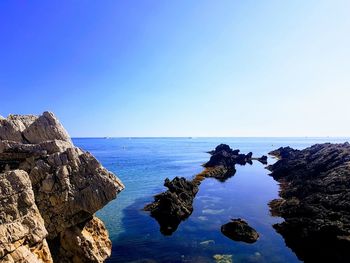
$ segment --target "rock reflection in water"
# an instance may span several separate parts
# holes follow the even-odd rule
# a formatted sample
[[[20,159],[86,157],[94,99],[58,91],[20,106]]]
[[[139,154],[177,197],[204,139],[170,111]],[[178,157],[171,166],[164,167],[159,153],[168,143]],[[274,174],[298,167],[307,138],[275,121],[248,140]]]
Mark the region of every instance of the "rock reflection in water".
[[[252,164],[252,160],[258,160],[263,163],[266,162],[267,157],[263,156],[259,158],[253,158],[251,151],[247,154],[239,154],[240,150],[232,150],[227,144],[220,144],[212,151],[208,152],[211,156],[209,161],[203,165],[204,169],[203,171],[195,176],[193,180],[188,180],[182,177],[176,177],[171,181],[167,178],[164,183],[168,190],[155,196],[154,198],[154,202],[145,206],[143,210],[149,211],[151,216],[155,218],[159,224],[161,233],[165,235],[170,235],[177,230],[178,227],[181,222],[189,217],[193,211],[193,201],[201,183],[205,178],[212,177],[222,182],[224,182],[236,173],[235,164],[245,165],[246,163]]]

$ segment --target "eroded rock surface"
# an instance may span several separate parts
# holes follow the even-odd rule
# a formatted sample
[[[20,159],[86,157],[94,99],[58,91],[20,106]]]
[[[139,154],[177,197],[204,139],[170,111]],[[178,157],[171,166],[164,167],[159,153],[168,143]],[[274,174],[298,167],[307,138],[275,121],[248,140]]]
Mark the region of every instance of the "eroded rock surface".
[[[6,172],[0,174],[0,259],[1,262],[52,262],[51,255],[46,241],[47,231],[45,227],[44,222],[35,203],[31,182],[27,173],[22,170],[15,170]]]
[[[247,222],[242,219],[238,218],[239,219],[232,219],[229,223],[222,225],[221,230],[223,234],[231,239],[236,241],[240,241],[248,243],[253,243],[257,241],[259,237],[259,235],[256,230],[249,226]]]
[[[272,173],[273,178],[281,183],[280,199],[275,200],[270,203],[273,214],[283,217],[285,221],[273,227],[284,237],[286,243],[296,254],[302,260],[306,262],[350,262],[350,143],[338,144],[325,143],[312,146],[303,150],[295,150],[289,147],[281,148],[270,153],[280,159],[274,165],[268,166]]]
[[[11,115],[6,119],[0,119],[0,183],[0,200],[9,200],[16,204],[9,190],[6,178],[12,179],[20,175],[27,178],[26,188],[19,194],[27,196],[26,201],[19,204],[31,205],[27,216],[21,212],[22,207],[13,206],[12,210],[2,211],[0,217],[10,218],[17,214],[18,229],[28,229],[27,238],[42,228],[40,238],[36,238],[35,245],[40,246],[35,249],[30,246],[31,242],[24,242],[28,246],[24,248],[20,246],[12,251],[7,249],[0,256],[0,260],[5,260],[14,253],[19,257],[27,254],[31,251],[47,251],[39,256],[37,261],[27,261],[31,262],[48,262],[44,256],[46,252],[51,257],[46,241],[47,240],[50,247],[54,247],[57,251],[53,255],[54,262],[102,262],[108,257],[111,249],[107,231],[104,227],[102,222],[93,217],[94,213],[113,199],[124,187],[118,178],[108,171],[89,153],[74,146],[68,134],[52,113],[44,112],[42,116],[24,115]],[[0,226],[5,232],[0,232],[0,246],[6,242],[6,231],[10,230],[10,224],[3,221]],[[69,234],[74,240],[73,235],[82,242],[77,245],[73,240],[65,243],[64,249],[56,249],[63,247],[62,237]],[[29,219],[38,224],[42,222],[42,227],[26,227]],[[79,254],[79,261],[73,260],[75,254]],[[7,210],[9,202],[3,205]],[[62,256],[58,251],[65,251]],[[29,203],[32,197],[33,204]],[[103,235],[107,240],[102,240]],[[81,251],[76,250],[80,246]],[[13,240],[12,234],[9,239]]]
[[[198,191],[198,184],[192,181],[187,180],[184,178],[175,177],[171,182],[167,177],[164,184],[168,189],[168,190],[154,197],[155,201],[144,208],[145,211],[150,211],[152,217],[156,219],[160,225],[160,231],[165,235],[171,235],[177,228],[181,221],[182,221],[189,217],[193,211],[193,200]]]

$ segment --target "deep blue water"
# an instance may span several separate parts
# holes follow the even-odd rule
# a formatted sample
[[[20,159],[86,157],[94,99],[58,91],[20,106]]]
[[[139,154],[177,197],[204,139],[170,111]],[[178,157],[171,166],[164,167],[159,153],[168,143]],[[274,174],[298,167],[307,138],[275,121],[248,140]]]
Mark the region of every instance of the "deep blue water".
[[[285,244],[283,239],[272,227],[273,223],[281,222],[280,218],[272,217],[269,212],[268,201],[278,197],[278,184],[269,176],[267,171],[261,163],[255,162],[251,165],[241,166],[237,165],[237,174],[223,183],[211,178],[203,181],[194,202],[194,211],[188,219],[180,224],[176,232],[170,236],[163,236],[159,231],[159,226],[157,222],[141,209],[153,200],[153,195],[164,191],[163,183],[165,178],[173,178],[177,176],[192,178],[202,170],[201,164],[207,161],[210,156],[205,152],[215,148],[219,143],[228,143],[232,148],[240,149],[243,154],[252,151],[254,156],[260,156],[281,146],[288,146],[301,149],[316,143],[329,142],[345,142],[346,138],[158,138],[112,138],[108,139],[96,138],[74,138],[75,145],[90,152],[108,169],[116,174],[125,184],[126,188],[118,197],[96,214],[106,223],[113,245],[112,257],[107,262],[215,262],[213,256],[217,254],[231,255],[234,263],[244,262],[300,262],[292,251]],[[255,244],[247,244],[230,240],[220,232],[221,225],[227,223],[232,218],[243,218],[260,233],[260,238]],[[269,163],[275,162],[270,157]]]

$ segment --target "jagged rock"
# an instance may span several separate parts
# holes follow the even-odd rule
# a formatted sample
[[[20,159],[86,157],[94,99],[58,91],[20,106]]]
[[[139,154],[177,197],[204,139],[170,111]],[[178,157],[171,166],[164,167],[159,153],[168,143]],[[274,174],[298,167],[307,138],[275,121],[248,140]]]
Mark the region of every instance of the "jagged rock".
[[[253,243],[257,241],[259,237],[259,235],[256,231],[256,230],[249,226],[247,222],[239,218],[240,219],[232,219],[229,223],[222,225],[221,230],[223,234],[231,239],[236,241],[240,241],[248,243]]]
[[[296,150],[288,146],[286,147],[281,147],[277,149],[270,152],[268,153],[271,155],[279,159],[286,158],[287,158],[291,155],[295,154],[296,153],[300,151],[298,150]]]
[[[277,162],[269,167],[272,177],[281,183],[280,199],[274,200],[269,204],[273,214],[285,218],[283,223],[274,225],[275,230],[283,236],[287,244],[303,262],[350,262],[350,147],[349,143],[339,144],[325,143],[312,146],[303,150],[295,150],[289,147],[281,148],[270,153],[279,158]]]
[[[52,262],[51,255],[46,242],[47,230],[45,229],[44,222],[35,203],[31,182],[27,173],[21,170],[14,170],[0,174],[0,262]]]
[[[108,232],[103,223],[103,222],[96,217],[94,217],[85,223],[80,224],[67,229],[60,234],[60,245],[61,243],[59,254],[57,257],[59,262],[79,262],[83,263],[96,262],[102,262],[106,259],[111,255],[111,250],[112,244],[109,239]]]
[[[256,159],[257,160],[263,164],[265,164],[266,166],[268,157],[264,155]]]
[[[68,142],[72,142],[67,132],[53,114],[49,112],[44,112],[41,116],[36,119],[23,131],[23,135],[26,140],[30,143],[40,143],[45,141],[56,140],[60,140]]]
[[[91,237],[96,235],[90,231],[99,230],[102,238],[103,224],[95,219],[91,223],[87,223],[96,211],[100,209],[115,197],[124,187],[120,180],[107,170],[89,153],[81,150],[73,145],[66,131],[52,113],[44,112],[42,116],[24,115],[11,115],[6,119],[0,119],[0,172],[7,173],[17,168],[28,175],[31,182],[30,189],[34,194],[36,206],[44,223],[45,236],[50,246],[54,243],[59,247],[63,246],[58,238],[69,230],[74,229],[84,223],[88,227],[83,231],[84,235],[89,232],[86,236],[87,241],[81,244],[89,247],[80,249],[91,250],[91,258],[95,258],[95,262],[101,262],[108,256],[110,249],[106,242],[92,241]],[[7,193],[4,186],[0,187],[0,198],[6,198]],[[27,253],[25,248],[18,250],[13,250],[15,254]],[[99,244],[106,244],[105,252],[100,250]],[[54,257],[54,261],[58,261],[59,257]],[[45,244],[42,240],[38,245]],[[0,234],[1,239],[5,232]],[[99,227],[89,227],[95,225]]]
[[[239,154],[240,150],[232,150],[228,145],[224,144],[220,144],[212,151],[210,151],[211,157],[209,161],[203,165],[206,169],[201,173],[201,176],[208,177],[213,177],[221,181],[225,181],[236,173],[235,164],[244,165],[248,163],[252,165],[252,160],[258,160],[262,162],[267,161],[267,156],[266,161],[264,156],[260,158],[254,158],[252,151],[247,154]]]
[[[156,219],[160,225],[160,231],[165,235],[171,235],[177,228],[180,223],[184,220],[190,216],[193,210],[193,200],[198,191],[198,186],[195,182],[187,180],[184,178],[175,177],[171,182],[167,177],[164,184],[169,190],[163,193],[159,194],[154,197],[155,201],[144,208],[145,211],[150,211],[152,217]]]

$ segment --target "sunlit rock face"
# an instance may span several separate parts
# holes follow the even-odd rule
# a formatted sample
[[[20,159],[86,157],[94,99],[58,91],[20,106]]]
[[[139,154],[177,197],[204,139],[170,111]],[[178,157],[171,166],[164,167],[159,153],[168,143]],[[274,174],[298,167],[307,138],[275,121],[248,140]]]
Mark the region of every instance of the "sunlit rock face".
[[[67,132],[53,114],[45,111],[41,116],[25,115],[11,115],[6,119],[0,117],[0,199],[2,203],[0,218],[1,222],[0,231],[0,258],[9,262],[14,258],[28,258],[27,262],[52,262],[52,257],[54,262],[103,262],[110,255],[111,244],[108,238],[108,233],[101,221],[94,217],[94,213],[113,200],[124,187],[120,180],[113,174],[105,169],[91,154],[74,146]],[[15,228],[6,223],[14,218],[18,219]],[[68,235],[72,238],[71,242],[63,242]],[[21,191],[15,181],[23,182]],[[7,233],[12,233],[11,228],[14,236],[9,238]],[[79,261],[76,261],[75,255],[79,255]]]
[[[273,213],[286,219],[283,223],[274,225],[275,230],[283,236],[287,244],[303,262],[350,262],[350,143],[336,144],[325,143],[312,146],[303,150],[296,150],[289,147],[280,148],[270,153],[280,159],[276,163],[270,166],[273,178],[281,183],[280,199],[273,200],[270,204]]]
[[[0,257],[2,262],[52,262],[51,255],[46,241],[47,231],[44,224],[44,221],[35,203],[32,185],[27,172],[20,170],[13,170],[0,174],[0,235],[1,239],[0,246]]]

